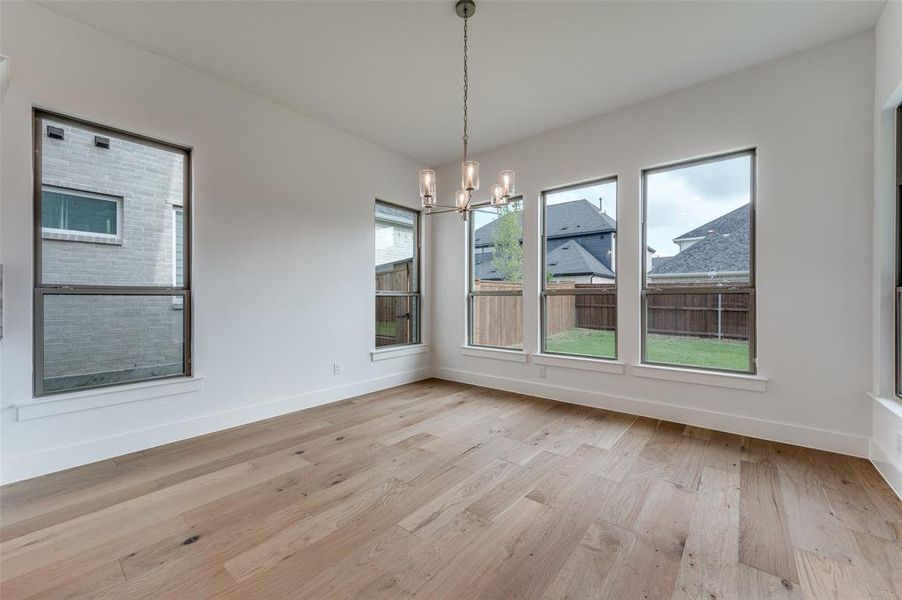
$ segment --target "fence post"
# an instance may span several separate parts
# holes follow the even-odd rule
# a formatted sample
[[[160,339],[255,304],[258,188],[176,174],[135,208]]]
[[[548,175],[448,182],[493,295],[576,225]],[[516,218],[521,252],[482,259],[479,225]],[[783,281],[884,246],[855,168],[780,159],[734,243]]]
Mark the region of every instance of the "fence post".
[[[723,338],[722,331],[722,312],[723,314],[722,299],[723,295],[718,293],[717,298],[717,336],[719,340]]]

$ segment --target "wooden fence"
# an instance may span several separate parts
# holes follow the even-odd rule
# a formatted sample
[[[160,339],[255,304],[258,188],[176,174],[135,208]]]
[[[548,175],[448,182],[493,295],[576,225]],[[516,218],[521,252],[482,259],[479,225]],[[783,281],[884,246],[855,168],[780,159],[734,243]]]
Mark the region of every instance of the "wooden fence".
[[[413,329],[415,321],[413,313],[417,310],[413,300],[406,297],[390,296],[377,296],[375,306],[376,334],[376,346],[381,347],[386,345],[410,343],[416,335]],[[376,291],[408,291],[411,280],[413,264],[411,260],[395,264],[391,270],[376,273]]]
[[[734,294],[648,294],[647,299],[647,324],[650,332],[655,333],[713,338],[723,338],[745,340],[749,339],[749,323],[751,294]]]
[[[647,299],[647,326],[650,333],[699,337],[747,340],[749,336],[750,294],[648,294]],[[616,329],[617,307],[616,294],[546,295],[545,321],[547,336],[577,328],[612,331]],[[513,346],[522,344],[522,296],[475,296],[473,317],[474,344],[495,346]],[[519,283],[479,281],[476,286],[478,291],[510,291],[523,289]],[[604,289],[595,284],[577,284],[561,282],[547,285],[548,289]]]
[[[480,345],[506,347],[522,347],[523,340],[522,317],[522,296],[473,296],[473,344]],[[522,291],[522,284],[509,282],[483,281],[476,281],[476,291],[503,292]]]
[[[606,294],[580,295],[575,296],[576,326],[582,328],[611,331],[616,330],[617,318],[617,301],[616,294]],[[597,284],[576,284],[575,289],[600,289]],[[610,290],[610,285],[605,287]]]

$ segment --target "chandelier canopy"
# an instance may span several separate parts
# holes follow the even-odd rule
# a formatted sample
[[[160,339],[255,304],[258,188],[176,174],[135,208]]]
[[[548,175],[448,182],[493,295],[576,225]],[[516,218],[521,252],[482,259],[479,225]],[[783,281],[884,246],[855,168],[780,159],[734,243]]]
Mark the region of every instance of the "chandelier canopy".
[[[455,6],[456,13],[463,19],[463,157],[461,165],[461,185],[455,194],[455,202],[453,206],[440,204],[437,199],[437,191],[435,173],[432,169],[419,170],[419,193],[422,205],[427,214],[438,214],[448,212],[458,212],[465,221],[471,211],[491,206],[499,207],[508,203],[515,193],[515,175],[513,170],[503,170],[498,173],[498,182],[491,185],[489,199],[481,201],[473,201],[473,192],[478,191],[480,187],[478,162],[469,160],[468,149],[468,101],[469,89],[468,66],[468,21],[475,13],[475,2],[471,0],[459,0]]]

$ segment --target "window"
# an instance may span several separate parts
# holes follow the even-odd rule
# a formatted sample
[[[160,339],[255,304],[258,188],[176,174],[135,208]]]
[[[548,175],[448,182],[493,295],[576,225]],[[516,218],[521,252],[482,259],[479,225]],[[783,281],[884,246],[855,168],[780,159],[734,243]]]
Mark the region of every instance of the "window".
[[[611,178],[547,191],[542,194],[543,215],[542,226],[543,260],[541,320],[542,352],[610,359],[617,358],[616,331],[617,297],[615,253],[617,230],[617,179]]]
[[[896,209],[896,279],[895,302],[895,389],[897,396],[902,397],[902,105],[900,105],[896,112],[896,170],[897,198]]]
[[[122,198],[44,185],[42,189],[41,206],[42,238],[81,241],[119,240]]]
[[[501,208],[485,208],[471,212],[469,224],[469,312],[468,343],[473,346],[482,346],[515,349],[523,349],[522,289],[523,239],[522,200],[518,199]]]
[[[671,365],[726,371],[755,373],[755,281],[754,264],[755,184],[755,151],[744,151],[707,159],[678,164],[644,171],[642,183],[644,208],[643,231],[646,258],[643,278],[642,311],[643,321],[642,358],[645,363]]]
[[[375,348],[421,343],[420,325],[419,230],[419,212],[377,200],[375,207]]]
[[[189,226],[190,154],[187,149],[41,111],[34,112],[36,231],[35,259],[34,388],[35,396],[191,374],[190,341],[190,295]]]

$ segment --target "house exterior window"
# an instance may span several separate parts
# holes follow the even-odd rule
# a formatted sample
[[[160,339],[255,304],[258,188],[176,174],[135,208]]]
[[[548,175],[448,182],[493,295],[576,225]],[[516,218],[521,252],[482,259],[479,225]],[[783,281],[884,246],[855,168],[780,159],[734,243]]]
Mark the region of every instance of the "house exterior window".
[[[701,369],[752,373],[756,372],[755,333],[755,264],[754,249],[755,201],[755,151],[749,150],[710,158],[646,170],[642,177],[643,211],[643,238],[649,255],[643,274],[642,313],[642,359],[644,363],[688,367]]]
[[[420,264],[420,214],[416,211],[377,200],[375,209],[375,348],[416,344],[421,343],[421,301],[419,268]]]
[[[34,189],[36,218],[34,328],[34,392],[36,396],[157,379],[190,376],[190,227],[190,150],[43,111],[34,111]],[[95,144],[98,135],[110,140],[108,144]]]
[[[544,353],[569,355],[616,360],[617,292],[615,254],[617,223],[617,181],[615,177],[546,191],[542,195],[542,236],[543,266],[541,288],[541,348]]]
[[[468,345],[519,350],[523,348],[522,268],[523,264],[523,238],[522,199],[517,199],[500,209],[485,209],[472,212],[469,219],[468,254]]]
[[[41,194],[41,210],[42,238],[76,241],[119,241],[122,218],[122,198],[44,185]]]

